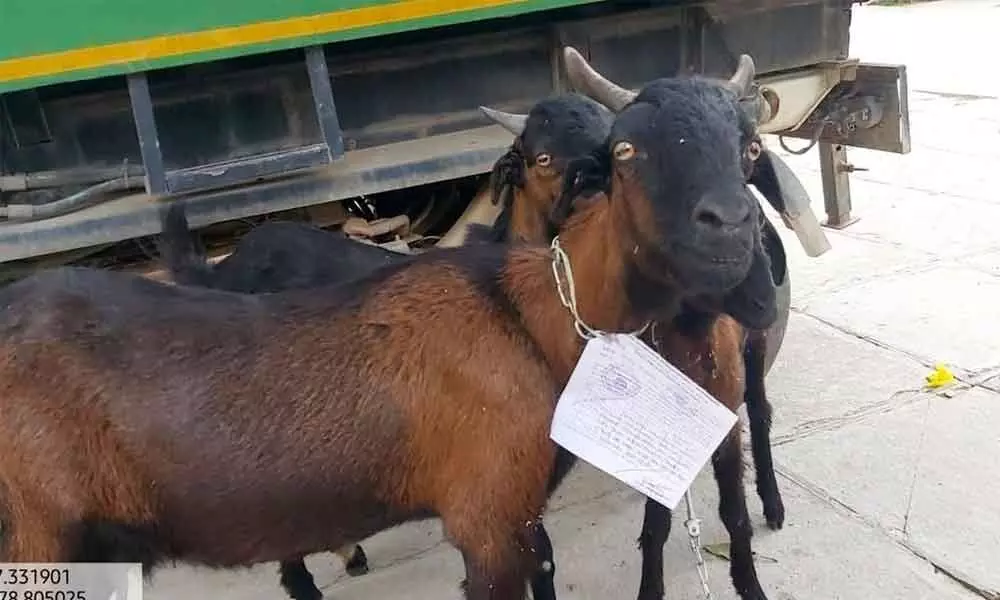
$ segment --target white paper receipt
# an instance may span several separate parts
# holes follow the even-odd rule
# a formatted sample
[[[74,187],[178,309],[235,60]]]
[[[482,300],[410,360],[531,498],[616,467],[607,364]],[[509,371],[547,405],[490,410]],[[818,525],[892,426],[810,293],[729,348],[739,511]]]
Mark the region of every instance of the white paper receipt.
[[[672,510],[675,508],[696,477],[739,418],[693,381],[634,336],[623,334],[606,334],[588,342],[557,404],[550,436],[552,440],[570,452]]]

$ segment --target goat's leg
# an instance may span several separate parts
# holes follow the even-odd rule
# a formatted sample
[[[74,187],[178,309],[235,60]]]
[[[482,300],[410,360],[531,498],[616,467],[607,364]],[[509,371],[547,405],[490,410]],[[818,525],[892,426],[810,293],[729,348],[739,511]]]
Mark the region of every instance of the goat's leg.
[[[281,578],[281,584],[293,600],[318,600],[322,599],[322,593],[315,584],[314,579],[305,564],[303,557],[290,560],[282,561],[279,566]],[[353,576],[363,575],[368,572],[367,559],[361,545],[349,543],[333,551],[344,561],[347,572]]]
[[[770,434],[772,419],[772,407],[767,399],[765,385],[765,338],[759,334],[750,336],[744,354],[746,374],[746,388],[744,398],[749,419],[752,453],[756,474],[756,488],[763,505],[764,512],[768,526],[772,529],[781,529],[785,518],[785,510],[774,472]]]
[[[281,561],[279,566],[281,584],[293,600],[322,600],[323,595],[317,587],[311,574],[307,568],[302,557]]]
[[[533,591],[537,589],[545,600],[548,592],[554,595],[554,590],[546,591],[547,586],[539,572],[540,556],[551,555],[551,546],[542,546],[549,538],[540,522],[545,503],[546,472],[541,469],[536,470],[537,477],[526,477],[524,472],[511,473],[507,468],[493,471],[497,481],[507,485],[484,485],[480,479],[473,488],[458,494],[450,493],[452,503],[463,497],[465,502],[454,504],[441,512],[442,522],[447,538],[462,554],[467,574],[462,585],[466,600],[524,600],[530,578]],[[536,500],[525,503],[524,497],[536,496]]]
[[[663,560],[663,548],[670,534],[672,515],[672,511],[654,500],[647,498],[643,523],[639,543],[642,554],[642,572],[638,596],[638,600],[662,600],[664,593]]]
[[[719,515],[729,534],[731,562],[730,571],[734,587],[742,600],[767,600],[760,585],[754,563],[751,541],[753,531],[746,503],[746,497],[743,482],[743,466],[740,436],[740,427],[738,423],[713,455],[714,472],[720,496]]]
[[[366,574],[369,570],[366,554],[360,544],[348,543],[336,550],[335,553],[343,560],[346,572],[352,576],[360,576]]]
[[[537,565],[530,582],[533,600],[556,600],[556,596],[554,583],[555,567],[552,544],[543,523],[539,519],[533,528],[534,538],[534,549]]]
[[[476,546],[461,548],[466,571],[466,578],[462,585],[466,600],[524,600],[526,588],[526,576],[528,571],[525,567],[526,563],[518,548],[524,545],[516,540],[508,540],[502,543],[503,547],[499,556],[488,556],[485,548],[499,549],[490,542],[483,541],[478,549]]]

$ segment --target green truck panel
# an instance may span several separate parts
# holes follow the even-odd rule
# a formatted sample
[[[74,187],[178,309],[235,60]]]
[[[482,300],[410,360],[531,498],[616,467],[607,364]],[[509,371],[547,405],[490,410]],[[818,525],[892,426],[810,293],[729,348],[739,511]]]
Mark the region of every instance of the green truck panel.
[[[181,65],[287,48],[366,37],[591,3],[599,0],[240,0],[175,0],[169,3],[139,0],[0,0],[0,92],[53,83]]]

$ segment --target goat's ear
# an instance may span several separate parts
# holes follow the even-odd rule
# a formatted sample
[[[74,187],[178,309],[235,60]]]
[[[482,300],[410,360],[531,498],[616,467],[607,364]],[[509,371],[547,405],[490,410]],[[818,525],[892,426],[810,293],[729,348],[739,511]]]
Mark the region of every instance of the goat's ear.
[[[504,155],[500,157],[494,165],[490,175],[491,200],[494,205],[502,204],[505,209],[507,205],[507,196],[511,191],[511,186],[524,186],[523,158],[517,148],[512,146]]]
[[[772,276],[771,261],[766,248],[759,235],[755,244],[753,261],[746,277],[739,285],[728,293],[723,301],[723,310],[743,326],[750,329],[766,329],[775,323],[778,317],[776,286]]]
[[[777,213],[783,213],[787,211],[786,195],[778,179],[771,152],[764,148],[754,163],[748,182],[756,188]]]
[[[551,208],[549,220],[555,227],[561,227],[572,212],[576,201],[581,196],[591,196],[595,193],[604,191],[607,178],[606,170],[603,164],[603,159],[599,156],[589,156],[571,160],[567,165],[563,176],[561,193]]]
[[[779,234],[771,222],[764,217],[761,229],[762,243],[765,251],[770,260],[770,264],[772,279],[777,286],[781,286],[785,281],[787,274],[787,258],[782,240]]]

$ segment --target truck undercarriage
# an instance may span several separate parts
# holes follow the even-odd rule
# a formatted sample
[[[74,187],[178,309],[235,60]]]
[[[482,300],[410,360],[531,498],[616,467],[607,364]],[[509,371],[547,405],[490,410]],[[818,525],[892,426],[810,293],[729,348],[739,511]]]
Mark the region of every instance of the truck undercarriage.
[[[654,78],[679,73],[728,74],[741,52],[753,56],[760,84],[778,97],[778,113],[763,131],[801,140],[795,147],[819,144],[828,227],[844,227],[852,221],[845,147],[854,146],[900,153],[909,152],[905,68],[861,63],[848,55],[851,0],[721,0],[714,2],[598,2],[549,11],[123,75],[18,90],[0,94],[0,232],[0,267],[5,278],[17,278],[40,266],[67,263],[146,269],[154,254],[150,238],[158,233],[161,202],[184,201],[192,225],[222,250],[262,218],[302,219],[324,226],[348,226],[360,236],[400,249],[418,250],[448,237],[458,220],[490,220],[491,208],[482,192],[486,173],[511,142],[511,135],[479,114],[478,105],[522,113],[542,97],[568,90],[560,59],[562,45],[578,47],[597,69],[619,83],[635,88]]]

